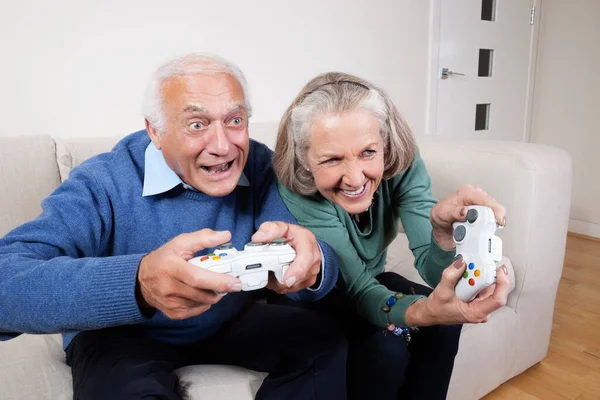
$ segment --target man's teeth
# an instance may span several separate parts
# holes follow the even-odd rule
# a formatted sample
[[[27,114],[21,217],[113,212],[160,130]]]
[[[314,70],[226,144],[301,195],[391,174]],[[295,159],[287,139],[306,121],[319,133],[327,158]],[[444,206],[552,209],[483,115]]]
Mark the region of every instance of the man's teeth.
[[[359,188],[359,189],[355,191],[351,191],[345,190],[342,189],[342,192],[346,194],[351,195],[351,196],[360,194],[363,190],[364,190],[365,186],[364,184],[363,186]]]
[[[219,165],[208,167],[204,167],[208,172],[212,174],[221,172],[225,170],[229,167],[231,163],[224,163]]]

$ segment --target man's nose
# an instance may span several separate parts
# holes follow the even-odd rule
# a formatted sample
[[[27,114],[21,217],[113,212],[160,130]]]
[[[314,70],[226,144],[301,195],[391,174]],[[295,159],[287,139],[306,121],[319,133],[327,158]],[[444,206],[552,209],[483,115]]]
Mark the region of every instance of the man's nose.
[[[228,153],[230,148],[231,144],[228,137],[227,132],[222,122],[218,121],[213,123],[211,127],[212,132],[207,146],[207,150],[212,154],[220,156]]]

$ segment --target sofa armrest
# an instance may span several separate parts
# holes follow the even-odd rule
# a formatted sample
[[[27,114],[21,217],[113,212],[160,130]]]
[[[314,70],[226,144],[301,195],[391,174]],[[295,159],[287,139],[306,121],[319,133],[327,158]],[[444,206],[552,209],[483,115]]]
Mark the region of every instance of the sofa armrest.
[[[511,260],[515,271],[515,289],[509,296],[508,305],[519,314],[519,321],[531,334],[531,329],[542,332],[542,336],[532,335],[531,342],[526,344],[545,354],[550,336],[554,303],[563,265],[571,200],[572,176],[572,161],[568,153],[555,147],[519,142],[459,140],[425,138],[419,142],[419,148],[432,180],[434,196],[439,199],[447,196],[464,184],[471,184],[481,187],[507,208],[507,223],[505,228],[496,232],[503,240],[503,254]]]

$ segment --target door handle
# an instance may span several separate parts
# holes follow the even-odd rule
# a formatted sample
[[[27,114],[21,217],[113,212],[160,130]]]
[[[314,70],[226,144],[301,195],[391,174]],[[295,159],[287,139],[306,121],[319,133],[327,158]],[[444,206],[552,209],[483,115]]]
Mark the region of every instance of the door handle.
[[[450,70],[447,68],[442,68],[441,77],[441,79],[449,79],[447,78],[452,75],[467,76],[463,73],[455,72]]]

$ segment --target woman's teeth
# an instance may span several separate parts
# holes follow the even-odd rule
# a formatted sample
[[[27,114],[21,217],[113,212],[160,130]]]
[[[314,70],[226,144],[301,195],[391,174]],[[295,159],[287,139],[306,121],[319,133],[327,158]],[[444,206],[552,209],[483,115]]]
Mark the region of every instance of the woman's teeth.
[[[359,189],[355,191],[351,191],[345,190],[342,189],[342,192],[346,194],[351,196],[355,196],[361,194],[365,189],[366,185],[361,186]]]

